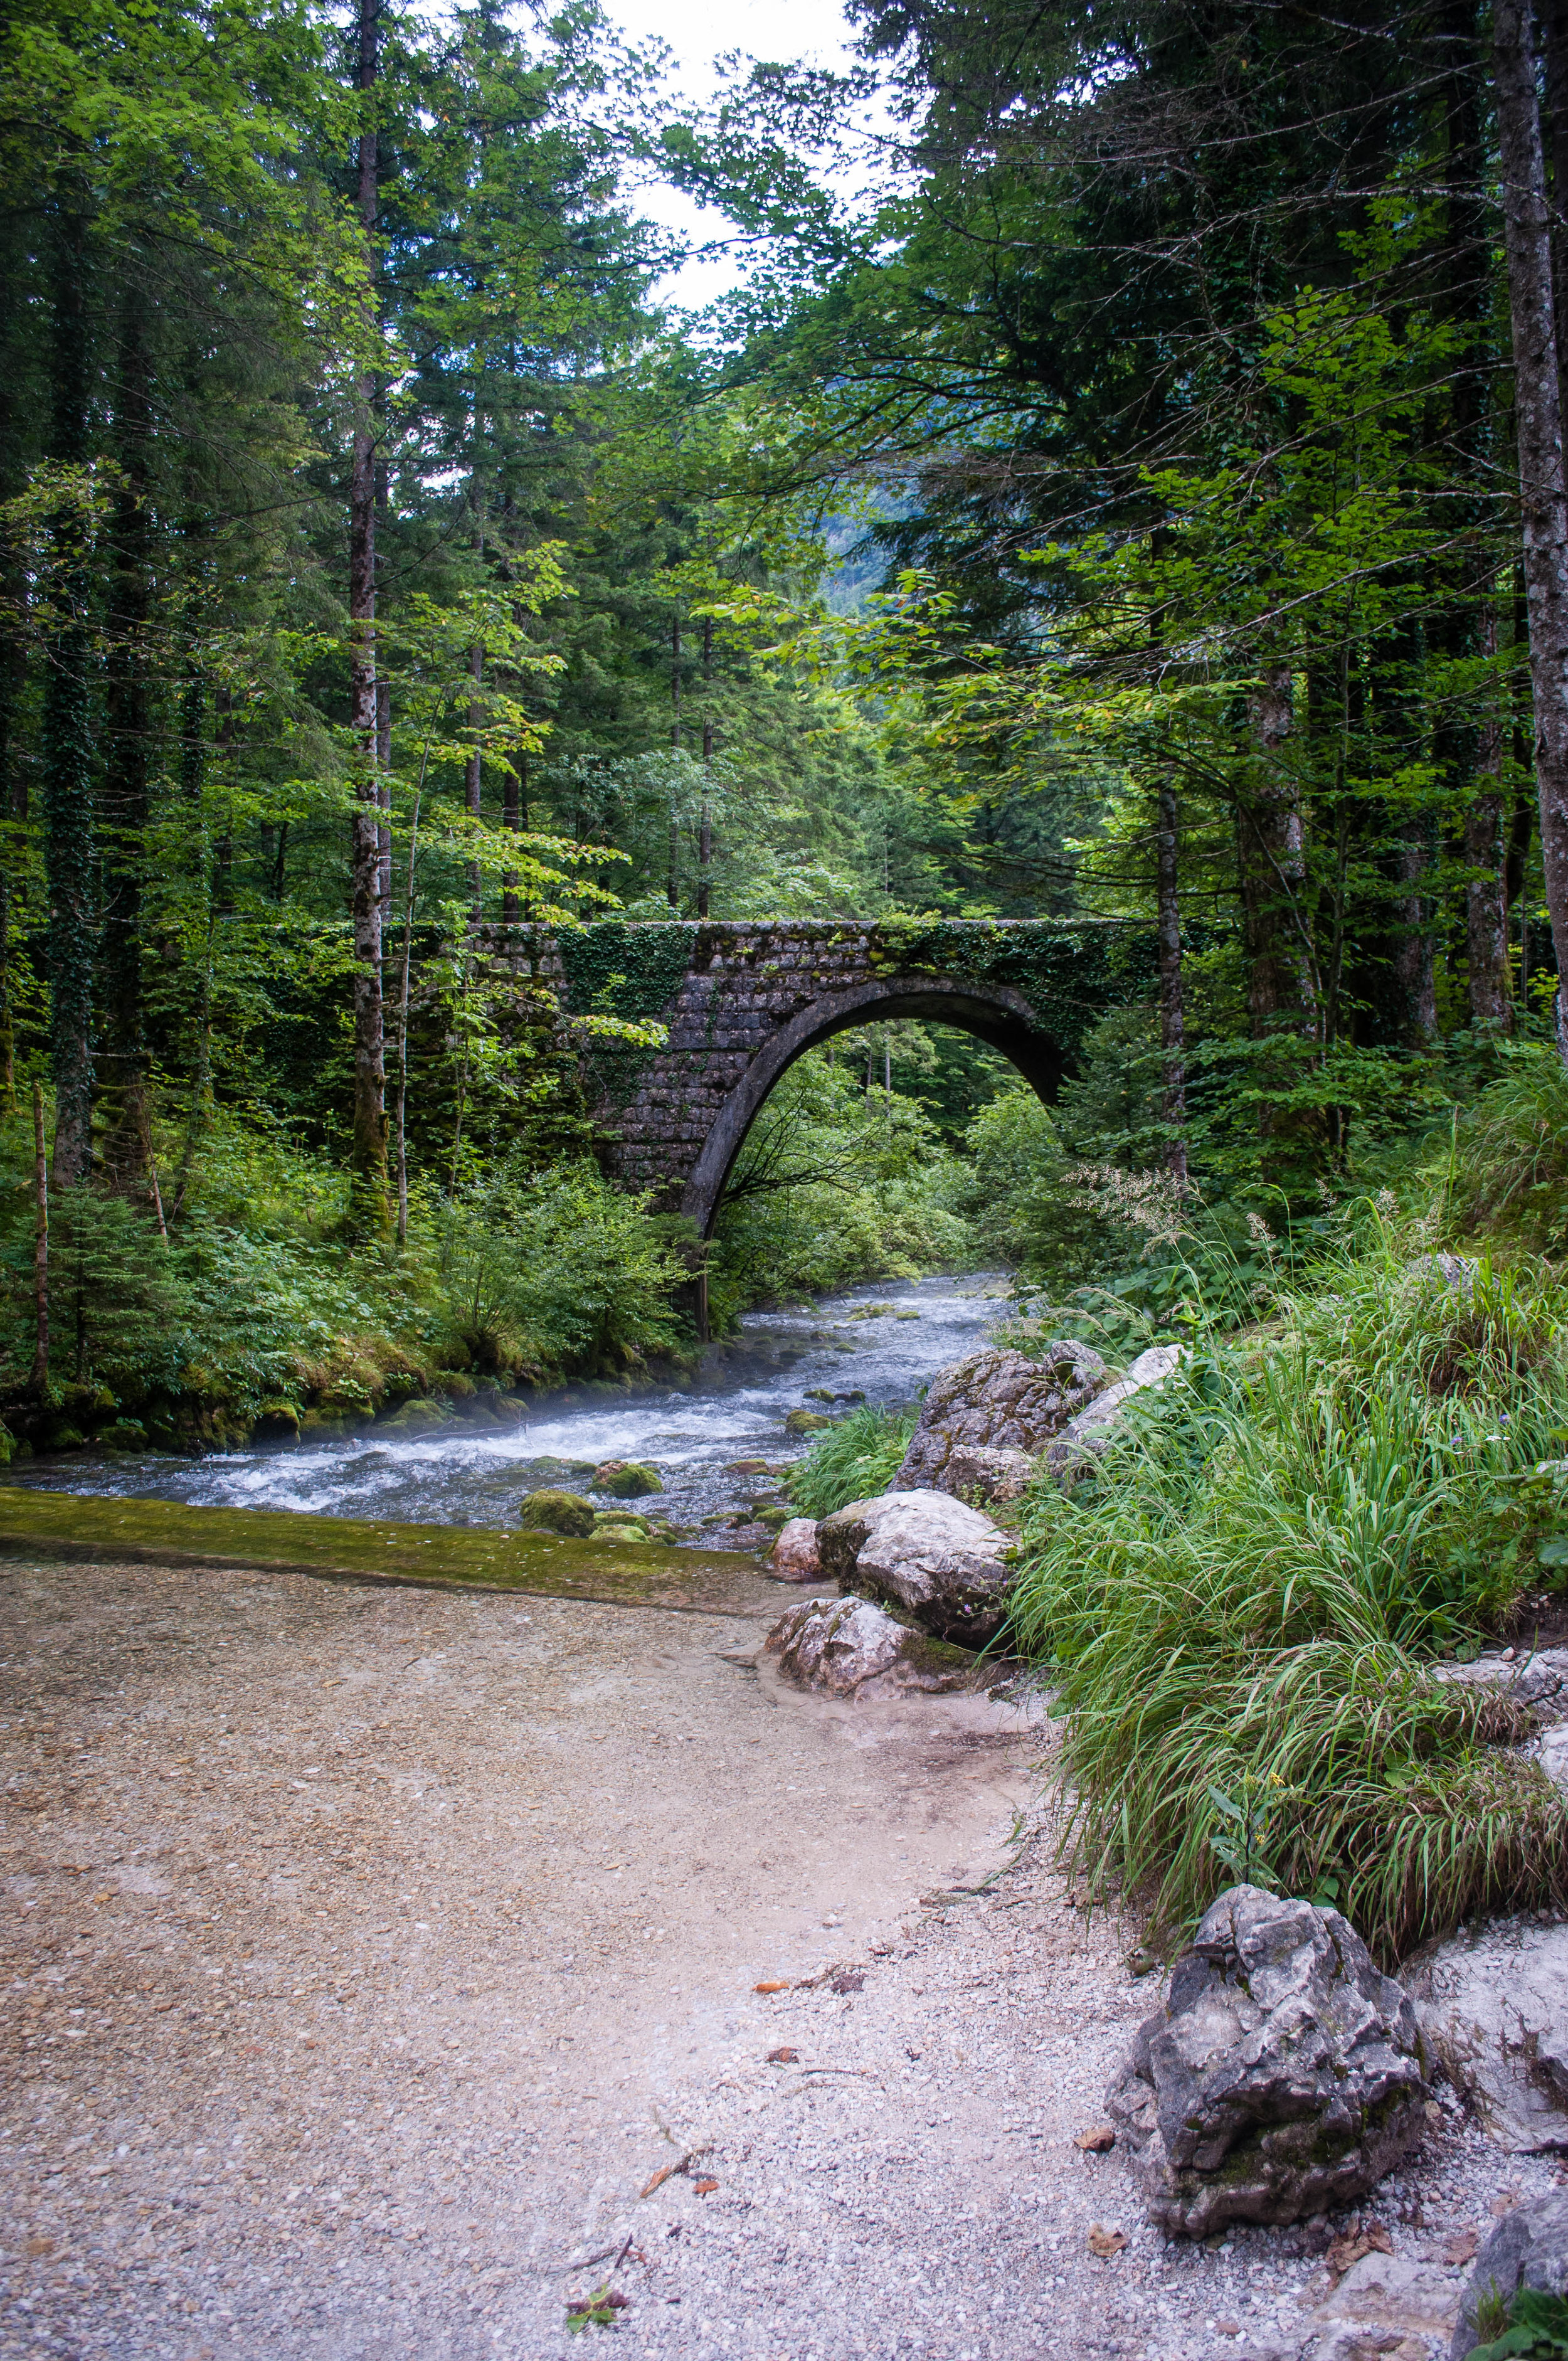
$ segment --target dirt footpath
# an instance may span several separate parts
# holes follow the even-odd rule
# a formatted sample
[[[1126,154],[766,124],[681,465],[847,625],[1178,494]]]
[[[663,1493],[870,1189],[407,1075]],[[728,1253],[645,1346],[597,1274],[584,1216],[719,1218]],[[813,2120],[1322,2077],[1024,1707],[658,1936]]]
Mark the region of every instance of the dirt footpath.
[[[5,1860],[0,2351],[179,2360],[287,2355],[510,2361],[587,2350],[820,2361],[858,2355],[1032,2361],[1035,2356],[1234,2351],[1310,2293],[1311,2264],[1279,2244],[1176,2256],[1143,2226],[1121,2163],[1073,2147],[1149,1993],[1122,1966],[1116,1928],[1085,1921],[1028,1845],[1009,1844],[1046,1732],[988,1705],[849,1710],[798,1697],[753,1668],[762,1622],[554,1600],[327,1586],[299,1576],[1,1565]],[[566,2334],[569,2304],[609,2287],[614,2327]],[[1130,2237],[1109,2262],[1088,2246],[1096,2223]]]

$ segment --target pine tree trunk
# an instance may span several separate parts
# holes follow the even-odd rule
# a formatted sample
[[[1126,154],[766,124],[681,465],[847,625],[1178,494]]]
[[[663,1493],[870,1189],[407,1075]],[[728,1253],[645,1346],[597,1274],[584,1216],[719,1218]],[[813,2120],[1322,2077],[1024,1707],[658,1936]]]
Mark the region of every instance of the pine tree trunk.
[[[526,754],[520,752],[505,775],[503,789],[502,827],[508,832],[516,836],[522,827],[522,805],[526,793]],[[517,924],[521,916],[517,873],[509,871],[503,874],[501,913],[503,924],[509,926]]]
[[[103,971],[108,1108],[103,1152],[105,1171],[115,1187],[135,1199],[149,1198],[152,1154],[141,961],[142,899],[149,802],[149,682],[153,664],[148,635],[152,599],[152,551],[147,496],[147,467],[150,433],[149,372],[142,296],[133,278],[124,309],[115,438],[118,476],[114,511],[114,597],[107,685],[107,756],[104,785]]]
[[[1248,1003],[1253,1032],[1257,1038],[1286,1027],[1315,1031],[1318,1012],[1310,959],[1299,934],[1305,880],[1304,825],[1297,784],[1285,764],[1283,751],[1293,729],[1293,686],[1289,663],[1269,663],[1252,702],[1252,720],[1258,759],[1254,783],[1238,809],[1238,855],[1248,967]]]
[[[29,1391],[40,1400],[47,1396],[49,1379],[49,1181],[42,1089],[36,1077],[33,1083],[34,1153],[34,1311],[35,1342],[34,1357],[29,1378]]]
[[[85,1181],[92,1166],[93,915],[93,754],[90,702],[89,586],[78,518],[66,511],[59,521],[60,621],[49,650],[42,731],[45,866],[49,900],[48,965],[50,991],[50,1048],[56,1104],[55,1183],[61,1189]],[[85,223],[78,214],[64,211],[56,218],[53,284],[53,458],[62,466],[82,467],[88,458],[89,354],[85,285]]]
[[[1187,1147],[1181,1133],[1186,1123],[1184,999],[1178,873],[1179,817],[1174,787],[1167,778],[1159,785],[1157,865],[1159,1004],[1164,1088],[1163,1120],[1174,1131],[1165,1154],[1169,1170],[1185,1184],[1188,1177]]]
[[[375,416],[377,387],[367,377],[357,386],[350,494],[349,608],[350,628],[350,721],[355,749],[356,808],[351,826],[351,887],[354,949],[354,1101],[351,1159],[356,1226],[376,1230],[389,1229],[381,923],[382,916],[380,829],[378,765],[378,723],[375,636],[377,486]],[[378,217],[378,134],[372,126],[362,132],[358,145],[358,199],[360,218],[374,270],[374,241]],[[363,93],[376,90],[378,71],[378,0],[360,0],[358,86]]]
[[[1495,73],[1515,380],[1515,404],[1534,725],[1534,754],[1547,898],[1558,965],[1557,1032],[1560,1053],[1568,1063],[1568,487],[1565,482],[1551,240],[1532,29],[1526,0],[1495,0],[1493,15]]]
[[[1401,930],[1396,943],[1394,967],[1402,1006],[1402,1027],[1405,1047],[1418,1051],[1429,1049],[1436,1038],[1437,1025],[1431,887],[1431,851],[1429,823],[1420,815],[1409,819],[1412,832],[1399,847],[1396,863],[1398,879],[1407,888],[1397,907]]]
[[[1466,888],[1466,936],[1469,1013],[1473,1027],[1500,1032],[1510,1030],[1512,1019],[1508,959],[1508,907],[1502,785],[1503,722],[1495,690],[1490,694],[1477,735],[1474,796],[1464,822],[1464,857],[1470,874]],[[1485,601],[1480,626],[1481,653],[1490,658],[1497,654],[1497,632],[1495,601]]]
[[[470,699],[466,712],[471,742],[465,767],[465,805],[469,817],[477,823],[482,818],[482,756],[477,738],[482,724],[482,708],[477,699]],[[484,875],[482,863],[477,856],[470,863],[470,886],[473,923],[477,928],[482,921]],[[477,686],[483,677],[484,650],[477,642],[469,651],[469,671]]]

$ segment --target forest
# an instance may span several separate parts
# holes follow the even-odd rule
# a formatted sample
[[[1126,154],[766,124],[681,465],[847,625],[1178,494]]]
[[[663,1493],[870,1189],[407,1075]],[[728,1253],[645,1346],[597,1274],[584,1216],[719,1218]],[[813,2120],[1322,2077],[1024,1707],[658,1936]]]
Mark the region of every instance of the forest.
[[[715,1316],[877,1276],[1003,1267],[1028,1303],[1115,1338],[1234,1328],[1373,1224],[1481,1228],[1537,1257],[1563,1248],[1568,1110],[1557,973],[1568,939],[1568,551],[1558,346],[1567,253],[1568,31],[1508,0],[1294,10],[1135,0],[1109,11],[855,0],[850,69],[733,60],[720,101],[691,104],[590,0],[559,12],[269,0],[21,2],[0,34],[0,1238],[6,1284],[0,1383],[10,1444],[212,1445],[464,1382],[627,1378],[693,1349],[678,1281],[706,1252]],[[844,1038],[795,1066],[756,1124],[712,1244],[604,1180],[580,1057],[625,1021],[495,985],[484,952],[508,928],[828,914],[856,919],[1089,917],[1136,924],[1157,947],[1146,988],[1098,1021],[1052,1108],[978,1041],[910,1020]],[[700,314],[655,300],[676,256],[638,202],[651,174],[685,192],[738,261],[732,290]]]

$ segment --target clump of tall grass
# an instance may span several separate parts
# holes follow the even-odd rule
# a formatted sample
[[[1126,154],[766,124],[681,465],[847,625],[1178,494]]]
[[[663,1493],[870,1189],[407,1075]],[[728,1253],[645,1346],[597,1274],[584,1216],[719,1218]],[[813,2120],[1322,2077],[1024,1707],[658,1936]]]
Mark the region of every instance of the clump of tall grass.
[[[1314,1293],[1286,1300],[1284,1332],[1259,1344],[1201,1349],[1092,1477],[1066,1492],[1042,1487],[1027,1502],[1013,1621],[1021,1642],[1052,1672],[1076,1807],[1072,1838],[1099,1873],[1142,1892],[1157,1925],[1181,1927],[1237,1876],[1336,1903],[1387,1960],[1477,1909],[1568,1901],[1568,1815],[1535,1762],[1500,1749],[1528,1733],[1529,1717],[1504,1697],[1433,1677],[1433,1660],[1473,1648],[1555,1559],[1568,1514],[1560,1455],[1568,1441],[1568,1291],[1545,1270],[1460,1268],[1385,1249],[1321,1270]]]
[[[1503,1229],[1537,1252],[1560,1253],[1568,1244],[1568,1075],[1553,1041],[1501,1045],[1502,1071],[1455,1124],[1452,1152],[1443,1179],[1442,1211],[1454,1234]]]
[[[791,1472],[787,1484],[791,1500],[803,1515],[821,1519],[857,1499],[869,1498],[887,1489],[902,1461],[918,1417],[916,1407],[886,1410],[867,1403],[835,1422]]]

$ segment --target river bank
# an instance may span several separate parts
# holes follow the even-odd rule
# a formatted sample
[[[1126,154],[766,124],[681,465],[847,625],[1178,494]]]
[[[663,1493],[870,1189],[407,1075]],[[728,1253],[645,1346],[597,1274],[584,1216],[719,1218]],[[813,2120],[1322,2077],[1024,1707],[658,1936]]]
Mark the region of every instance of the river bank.
[[[517,1402],[479,1424],[456,1413],[427,1433],[396,1434],[372,1422],[328,1441],[252,1447],[188,1458],[145,1452],[75,1452],[15,1462],[5,1477],[18,1488],[327,1517],[493,1528],[515,1524],[520,1500],[543,1485],[587,1492],[593,1468],[612,1457],[652,1464],[662,1477],[658,1510],[686,1545],[707,1547],[755,1494],[757,1471],[738,1471],[732,1463],[751,1459],[779,1469],[806,1447],[784,1429],[787,1415],[801,1409],[827,1415],[859,1399],[884,1405],[909,1401],[934,1373],[984,1340],[1006,1296],[1005,1281],[992,1273],[938,1277],[893,1289],[858,1288],[804,1309],[749,1314],[737,1336],[711,1348],[682,1386],[567,1388]]]

